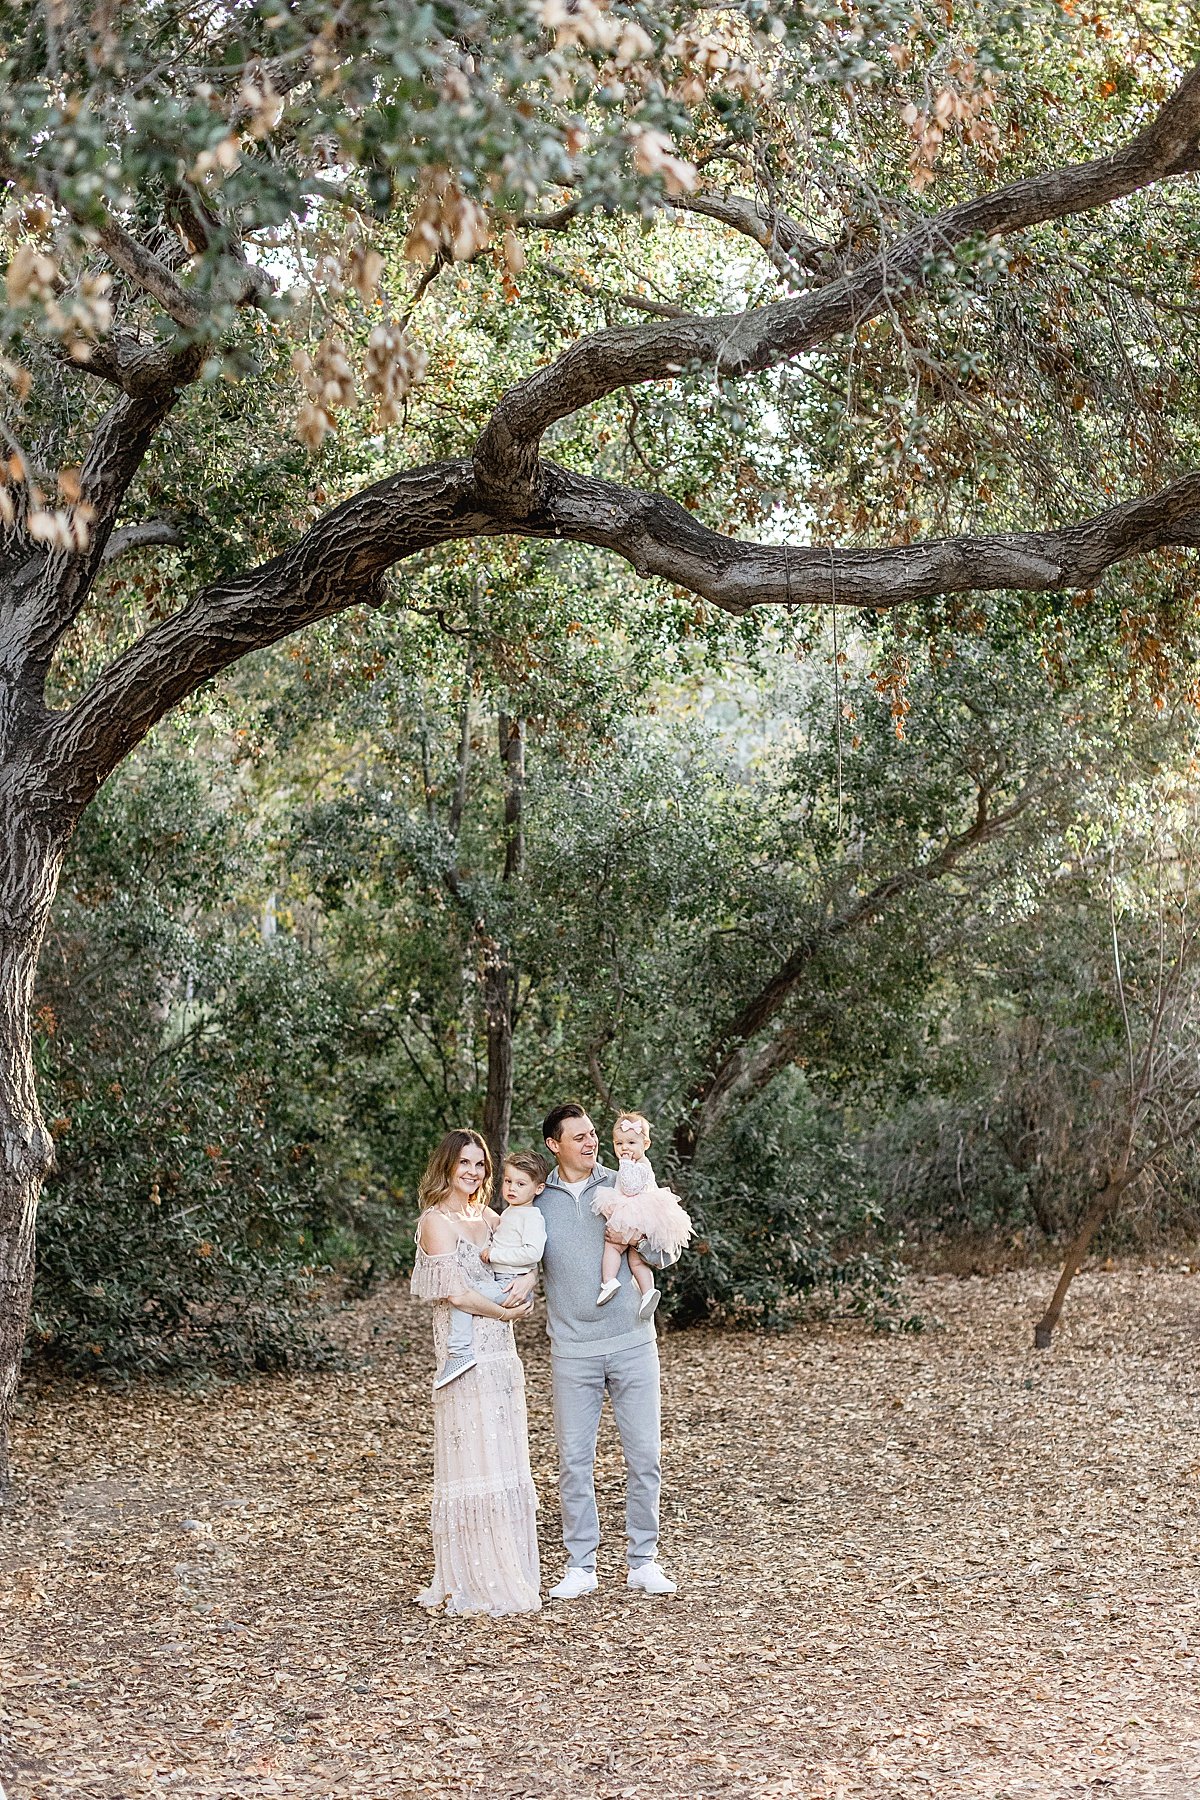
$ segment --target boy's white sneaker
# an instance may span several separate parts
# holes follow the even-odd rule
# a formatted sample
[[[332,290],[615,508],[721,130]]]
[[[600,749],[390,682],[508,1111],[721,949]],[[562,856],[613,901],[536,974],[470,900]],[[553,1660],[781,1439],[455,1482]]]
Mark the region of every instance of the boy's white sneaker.
[[[476,1367],[477,1359],[472,1352],[457,1352],[448,1356],[438,1373],[433,1385],[435,1390],[441,1389]]]
[[[669,1578],[656,1562],[650,1562],[639,1567],[630,1569],[627,1578],[627,1587],[652,1595],[663,1595],[674,1594],[677,1590],[677,1584]]]
[[[643,1295],[639,1304],[638,1317],[640,1322],[650,1318],[658,1307],[660,1299],[660,1293],[657,1287],[653,1287]]]
[[[620,1290],[620,1280],[614,1277],[602,1284],[596,1302],[597,1307],[606,1305]]]
[[[597,1576],[594,1570],[569,1566],[560,1582],[549,1590],[549,1598],[565,1600],[572,1599],[596,1591],[598,1584]]]

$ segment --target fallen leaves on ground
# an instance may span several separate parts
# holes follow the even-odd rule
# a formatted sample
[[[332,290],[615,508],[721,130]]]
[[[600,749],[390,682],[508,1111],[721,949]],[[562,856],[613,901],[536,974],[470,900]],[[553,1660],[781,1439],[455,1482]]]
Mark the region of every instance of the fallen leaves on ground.
[[[429,1316],[393,1287],[343,1315],[346,1369],[186,1392],[54,1387],[27,1400],[18,1444],[22,1491],[4,1530],[0,1761],[10,1800],[268,1797],[382,1800],[485,1794],[537,1800],[710,1800],[714,1795],[813,1800],[1067,1800],[1194,1800],[1200,1786],[1200,1527],[1197,1520],[1200,1282],[1183,1272],[1121,1269],[1081,1277],[1053,1352],[1029,1348],[1045,1276],[913,1282],[913,1300],[942,1323],[917,1337],[879,1338],[851,1326],[823,1326],[772,1339],[702,1330],[664,1338],[665,1456],[663,1559],[681,1587],[672,1601],[627,1594],[620,1562],[621,1459],[607,1414],[597,1477],[605,1532],[599,1595],[509,1621],[427,1619],[409,1601],[429,1573]],[[523,1332],[546,1575],[559,1573],[547,1360],[540,1332]]]

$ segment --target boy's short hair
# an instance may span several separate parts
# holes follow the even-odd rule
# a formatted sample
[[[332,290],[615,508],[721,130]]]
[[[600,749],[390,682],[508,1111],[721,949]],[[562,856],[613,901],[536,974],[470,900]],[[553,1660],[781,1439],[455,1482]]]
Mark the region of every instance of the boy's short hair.
[[[504,1169],[512,1167],[529,1176],[539,1188],[545,1186],[549,1172],[545,1160],[535,1152],[516,1152],[506,1155],[504,1162]]]
[[[559,1140],[563,1123],[570,1118],[587,1118],[586,1110],[580,1103],[571,1101],[561,1104],[551,1109],[543,1121],[543,1140]]]
[[[635,1124],[641,1127],[647,1147],[651,1140],[651,1126],[649,1121],[642,1113],[627,1109],[621,1109],[615,1118],[613,1128],[614,1134],[621,1124],[627,1122]]]

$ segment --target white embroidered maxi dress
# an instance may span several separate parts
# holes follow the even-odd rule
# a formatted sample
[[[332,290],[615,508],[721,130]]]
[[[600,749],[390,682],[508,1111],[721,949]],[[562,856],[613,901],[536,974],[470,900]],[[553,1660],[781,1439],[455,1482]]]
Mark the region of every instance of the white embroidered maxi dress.
[[[416,1597],[426,1608],[444,1605],[448,1614],[483,1613],[496,1617],[540,1609],[540,1568],[536,1529],[537,1498],[530,1471],[524,1373],[510,1322],[478,1316],[474,1318],[476,1367],[433,1394],[434,1436],[434,1488],[432,1510],[433,1582]],[[445,1361],[451,1294],[457,1286],[471,1286],[485,1270],[477,1247],[461,1236],[456,1251],[430,1256],[418,1245],[411,1283],[413,1295],[433,1302],[433,1338],[436,1364]]]

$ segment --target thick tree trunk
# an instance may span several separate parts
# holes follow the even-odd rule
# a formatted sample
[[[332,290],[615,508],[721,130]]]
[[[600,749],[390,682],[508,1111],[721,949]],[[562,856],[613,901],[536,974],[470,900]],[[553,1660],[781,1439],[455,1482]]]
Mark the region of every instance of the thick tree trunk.
[[[31,1003],[39,951],[56,890],[66,831],[0,786],[0,1494],[8,1481],[10,1427],[31,1305],[35,1258],[35,1219],[43,1183],[53,1164],[53,1146],[39,1109],[31,1054]]]

